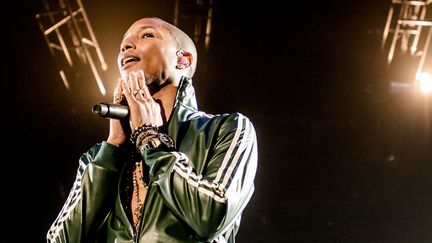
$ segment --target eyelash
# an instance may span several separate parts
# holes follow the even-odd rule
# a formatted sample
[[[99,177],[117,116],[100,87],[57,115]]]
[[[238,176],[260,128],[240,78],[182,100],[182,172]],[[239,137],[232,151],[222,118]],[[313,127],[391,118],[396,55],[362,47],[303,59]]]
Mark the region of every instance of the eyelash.
[[[141,38],[149,38],[154,37],[154,35],[150,33],[146,33],[142,35]]]

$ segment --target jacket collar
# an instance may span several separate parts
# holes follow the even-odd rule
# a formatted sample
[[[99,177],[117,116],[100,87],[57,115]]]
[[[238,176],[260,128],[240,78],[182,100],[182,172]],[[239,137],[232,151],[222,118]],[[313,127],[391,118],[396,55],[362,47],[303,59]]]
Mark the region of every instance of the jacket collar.
[[[175,140],[179,131],[181,127],[181,123],[191,119],[192,115],[198,113],[198,107],[194,88],[192,85],[192,79],[182,76],[178,87],[173,111],[172,112],[170,118],[168,122],[168,135]]]
[[[176,96],[174,107],[174,109],[178,107],[179,106],[183,106],[190,109],[197,110],[197,104],[194,87],[192,85],[192,79],[184,76],[182,76],[180,80],[179,85]]]

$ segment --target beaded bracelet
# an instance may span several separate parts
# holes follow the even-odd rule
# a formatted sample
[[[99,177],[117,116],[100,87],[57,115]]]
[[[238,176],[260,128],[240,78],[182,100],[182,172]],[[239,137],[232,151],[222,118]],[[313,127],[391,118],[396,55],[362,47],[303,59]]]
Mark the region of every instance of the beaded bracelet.
[[[158,126],[154,126],[146,123],[139,127],[135,129],[132,133],[130,137],[130,140],[132,144],[136,144],[138,137],[142,136],[146,134],[148,135],[147,132],[149,131],[152,133],[156,133],[157,135],[158,130]]]
[[[154,130],[146,130],[148,131],[144,131],[137,135],[136,139],[135,140],[135,144],[137,147],[141,144],[147,140],[152,137],[156,137],[158,136],[158,132]]]

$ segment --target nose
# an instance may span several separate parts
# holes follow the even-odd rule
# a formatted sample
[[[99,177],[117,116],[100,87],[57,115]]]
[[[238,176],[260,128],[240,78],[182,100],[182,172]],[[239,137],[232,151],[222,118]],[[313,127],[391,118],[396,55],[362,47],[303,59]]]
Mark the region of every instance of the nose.
[[[129,49],[135,49],[135,45],[133,41],[132,39],[131,41],[131,36],[128,37],[124,39],[123,40],[121,44],[121,52],[123,52]]]

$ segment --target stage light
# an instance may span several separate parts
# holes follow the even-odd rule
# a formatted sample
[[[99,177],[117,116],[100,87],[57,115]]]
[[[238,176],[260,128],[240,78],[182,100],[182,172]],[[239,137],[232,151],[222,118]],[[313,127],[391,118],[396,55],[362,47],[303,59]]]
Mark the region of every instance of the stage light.
[[[432,76],[430,73],[422,72],[423,73],[418,73],[416,76],[416,78],[418,85],[419,88],[423,93],[428,94],[432,93]]]

